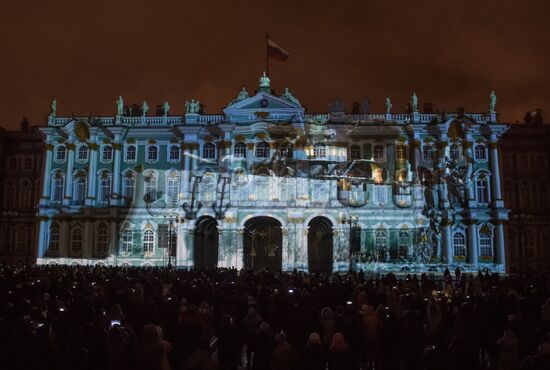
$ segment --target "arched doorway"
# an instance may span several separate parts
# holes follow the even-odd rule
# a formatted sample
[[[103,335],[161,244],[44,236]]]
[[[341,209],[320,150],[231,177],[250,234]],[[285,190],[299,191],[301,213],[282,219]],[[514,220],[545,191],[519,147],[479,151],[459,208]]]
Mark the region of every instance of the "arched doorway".
[[[308,264],[310,272],[331,273],[333,268],[333,226],[329,219],[320,216],[314,218],[309,222],[308,243]]]
[[[195,225],[194,248],[194,267],[200,269],[217,267],[218,257],[218,241],[219,237],[217,228],[218,224],[215,218],[208,216],[203,216],[198,219]]]
[[[244,226],[244,265],[245,269],[250,269],[256,271],[266,270],[275,271],[280,271],[282,267],[282,236],[281,223],[274,218],[261,216],[262,217],[255,217],[247,221]]]

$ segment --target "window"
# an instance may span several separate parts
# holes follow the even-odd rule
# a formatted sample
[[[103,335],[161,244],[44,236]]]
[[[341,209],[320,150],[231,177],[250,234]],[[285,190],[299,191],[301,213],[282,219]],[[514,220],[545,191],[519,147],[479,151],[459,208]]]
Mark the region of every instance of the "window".
[[[149,145],[147,148],[147,161],[152,162],[156,162],[158,159],[158,150],[157,146],[153,145]]]
[[[73,196],[73,202],[77,205],[83,204],[85,200],[86,194],[86,178],[84,177],[77,177],[74,183]]]
[[[381,205],[383,205],[387,203],[386,187],[383,185],[374,185],[374,189],[375,203]]]
[[[487,230],[483,232],[480,232],[479,238],[480,256],[483,257],[489,257],[493,255],[492,250],[492,232],[489,230]]]
[[[283,158],[288,159],[292,159],[293,157],[293,145],[287,142],[282,144],[279,149],[280,149],[280,154]]]
[[[81,145],[78,149],[78,158],[77,156],[78,161],[87,161],[88,159],[88,147],[85,145]]]
[[[110,146],[104,146],[102,152],[102,161],[106,162],[110,162],[112,159],[112,147]]]
[[[523,180],[520,185],[520,206],[524,208],[531,208],[532,206],[532,186],[531,182],[527,180]]]
[[[149,203],[157,200],[157,189],[158,181],[156,175],[153,174],[149,174],[145,176],[145,191],[144,198],[145,202]]]
[[[550,203],[548,195],[548,185],[546,181],[541,181],[538,183],[537,192],[537,203],[539,208],[544,208],[549,207]]]
[[[375,144],[373,148],[373,159],[376,161],[383,161],[385,158],[385,150],[384,145],[379,144]]]
[[[64,146],[58,146],[56,149],[55,156],[55,160],[58,162],[64,162],[66,159],[66,147]]]
[[[325,158],[326,156],[326,148],[325,144],[321,143],[316,143],[314,146],[314,157],[317,158]]]
[[[237,158],[245,158],[246,156],[246,144],[242,142],[239,142],[235,144],[234,149],[234,156]]]
[[[57,173],[54,175],[53,182],[51,200],[55,202],[61,202],[63,198],[64,180],[64,176],[58,173]]]
[[[525,244],[525,257],[529,259],[532,259],[536,257],[537,253],[537,240],[536,231],[532,229],[526,229],[525,232],[525,238],[524,236]]]
[[[169,161],[174,162],[176,162],[180,160],[180,148],[176,145],[172,145],[170,146],[169,155]]]
[[[174,174],[170,174],[167,179],[167,189],[166,193],[168,198],[168,200],[172,205],[176,204],[178,200],[179,186],[179,180],[178,176]]]
[[[72,230],[71,239],[71,251],[76,254],[81,253],[82,249],[83,237],[83,233],[81,227],[77,227]]]
[[[2,238],[1,243],[2,241],[2,248],[6,250],[7,250],[11,249],[12,243],[12,228],[5,224],[3,224],[1,229],[0,230]]]
[[[215,148],[214,144],[210,143],[207,143],[203,145],[202,156],[203,158],[208,159],[215,159]]]
[[[456,160],[460,158],[460,148],[456,143],[455,145],[454,143],[450,145],[449,152],[450,157],[452,160]]]
[[[19,192],[19,205],[24,208],[26,208],[31,207],[32,203],[32,186],[31,182],[27,179],[23,179],[20,185]]]
[[[136,160],[136,147],[132,145],[126,147],[125,155],[126,157],[126,161],[129,162],[135,162]]]
[[[209,175],[202,177],[202,179],[200,185],[201,194],[201,198],[202,200],[207,202],[211,202],[215,200],[215,181],[213,177]]]
[[[33,158],[31,157],[25,157],[23,161],[23,170],[32,170],[33,166]]]
[[[122,242],[121,251],[124,253],[128,253],[131,251],[133,242],[133,233],[131,229],[127,228],[123,230],[122,235]]]
[[[133,201],[134,199],[135,179],[131,173],[129,173],[124,177],[123,184],[123,196],[129,201]]]
[[[104,171],[101,175],[99,189],[99,201],[102,202],[108,202],[110,198],[111,194],[111,177],[110,173]]]
[[[107,228],[105,224],[101,224],[98,226],[97,235],[97,253],[102,255],[103,254],[107,253],[108,247],[108,233]]]
[[[508,207],[514,208],[515,204],[514,187],[514,183],[510,180],[506,180],[504,183],[504,194],[503,192],[504,200],[505,202]]]
[[[476,187],[476,199],[478,204],[483,205],[487,205],[489,202],[489,194],[488,179],[487,175],[483,174],[480,174],[476,179],[475,185]]]
[[[58,224],[54,222],[54,223],[51,224],[50,231],[49,243],[48,247],[48,251],[54,252],[58,252],[59,250],[60,234],[60,229]]]
[[[406,158],[406,147],[403,145],[397,145],[396,148],[396,159],[399,160],[405,160]]]
[[[284,177],[281,181],[281,200],[286,201],[291,201],[295,199],[295,182],[293,178],[291,177]]]
[[[424,162],[425,161],[432,161],[434,156],[433,147],[432,145],[425,145],[423,148],[422,153]]]
[[[15,208],[15,204],[17,199],[16,196],[17,189],[16,188],[16,184],[14,180],[10,179],[5,182],[6,186],[6,191],[4,197],[4,204],[8,209]]]
[[[9,160],[9,169],[13,171],[17,170],[18,161],[17,157],[10,157]]]
[[[454,256],[465,257],[466,255],[466,242],[465,235],[461,232],[456,232],[453,237],[453,242]]]
[[[27,229],[24,225],[20,225],[17,229],[16,238],[16,250],[20,251],[24,251],[26,249],[27,243],[27,238],[28,232],[27,234]]]
[[[152,254],[154,249],[154,234],[152,230],[147,230],[144,232],[143,241],[143,249],[144,253],[148,254]]]
[[[407,231],[399,231],[398,238],[399,252],[398,252],[400,256],[405,256],[409,254],[408,252],[410,247],[410,240],[411,242],[410,233]]]
[[[485,145],[481,144],[476,144],[474,148],[475,161],[476,160],[481,161],[485,161],[487,158],[486,154],[486,150]]]
[[[352,145],[350,149],[350,160],[356,160],[361,159],[361,150],[359,146],[357,145]]]
[[[265,142],[260,142],[256,145],[255,156],[258,158],[268,158],[270,154],[270,150],[269,145]]]
[[[378,258],[383,257],[381,258],[385,259],[387,244],[387,234],[385,230],[377,230],[375,233],[375,254],[376,252]]]

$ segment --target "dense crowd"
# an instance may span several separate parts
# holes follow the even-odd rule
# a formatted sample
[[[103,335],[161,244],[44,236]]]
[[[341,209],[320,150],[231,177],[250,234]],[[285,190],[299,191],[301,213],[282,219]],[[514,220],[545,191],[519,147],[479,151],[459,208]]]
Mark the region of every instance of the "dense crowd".
[[[329,275],[240,271],[228,269],[205,271],[161,268],[0,266],[0,311],[1,369],[103,369],[172,370],[227,369],[275,370],[444,369],[550,369],[550,279],[546,277],[531,278],[507,277],[487,273],[465,274],[458,270],[435,278],[424,275],[372,277],[359,272]]]

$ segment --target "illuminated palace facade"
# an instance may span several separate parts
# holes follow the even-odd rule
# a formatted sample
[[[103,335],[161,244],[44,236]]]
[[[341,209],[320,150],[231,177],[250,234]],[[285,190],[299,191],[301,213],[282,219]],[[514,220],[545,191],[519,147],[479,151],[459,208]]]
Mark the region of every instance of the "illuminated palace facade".
[[[346,114],[341,103],[332,104],[328,114],[309,114],[288,89],[280,96],[271,91],[269,78],[263,75],[257,91],[250,97],[245,89],[217,115],[205,115],[199,101],[187,102],[184,116],[170,115],[168,103],[158,108],[155,116],[148,115],[146,103],[130,112],[119,97],[116,116],[60,118],[52,110],[47,127],[40,128],[46,137],[45,169],[39,210],[38,263],[96,264],[141,266],[218,267],[329,272],[360,268],[373,271],[417,271],[459,266],[468,271],[486,267],[493,271],[505,270],[503,221],[508,217],[501,196],[498,141],[508,126],[497,123],[497,113],[478,114],[458,113],[420,113],[412,96],[410,113],[394,114],[387,98],[385,114]]]

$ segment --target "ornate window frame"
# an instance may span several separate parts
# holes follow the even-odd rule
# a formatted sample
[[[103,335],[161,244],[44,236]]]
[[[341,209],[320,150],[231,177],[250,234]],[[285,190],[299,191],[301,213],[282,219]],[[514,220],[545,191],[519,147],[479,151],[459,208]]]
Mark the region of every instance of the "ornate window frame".
[[[233,152],[233,156],[236,158],[246,158],[247,156],[247,150],[246,143],[241,141],[234,143]]]
[[[111,144],[102,144],[100,148],[101,152],[100,161],[102,163],[112,163],[113,159],[114,152],[113,147]],[[105,157],[107,149],[108,150],[110,150],[110,158],[107,158]]]
[[[67,159],[67,147],[63,144],[58,144],[54,147],[54,151],[53,162],[56,163],[65,163]],[[58,158],[60,150],[64,151],[63,152],[63,158],[60,159]]]
[[[179,144],[169,144],[167,147],[167,162],[170,163],[176,163],[180,162],[181,158],[181,149]],[[177,158],[172,158],[172,154],[174,154],[172,151],[173,149],[177,150]]]
[[[158,162],[159,161],[159,157],[160,149],[158,144],[156,143],[148,143],[145,147],[145,162],[148,163],[153,164]],[[150,150],[154,148],[155,150],[155,158],[152,158],[151,154],[154,153]]]
[[[133,164],[136,163],[138,155],[138,148],[137,144],[133,143],[129,144],[129,143],[124,145],[124,162],[129,164]],[[134,159],[129,159],[128,156],[128,151],[130,147],[133,147],[134,149]]]
[[[488,162],[488,147],[486,143],[482,141],[478,141],[474,143],[473,147],[474,161],[477,163],[484,163]]]
[[[81,143],[77,145],[76,150],[76,155],[75,162],[78,163],[87,163],[89,160],[90,155],[90,151],[89,146],[85,143]],[[85,158],[81,158],[81,154],[82,154],[85,153]],[[85,152],[82,150],[85,149]]]
[[[387,151],[386,144],[382,142],[374,142],[372,145],[372,159],[376,162],[385,162],[387,159]]]

